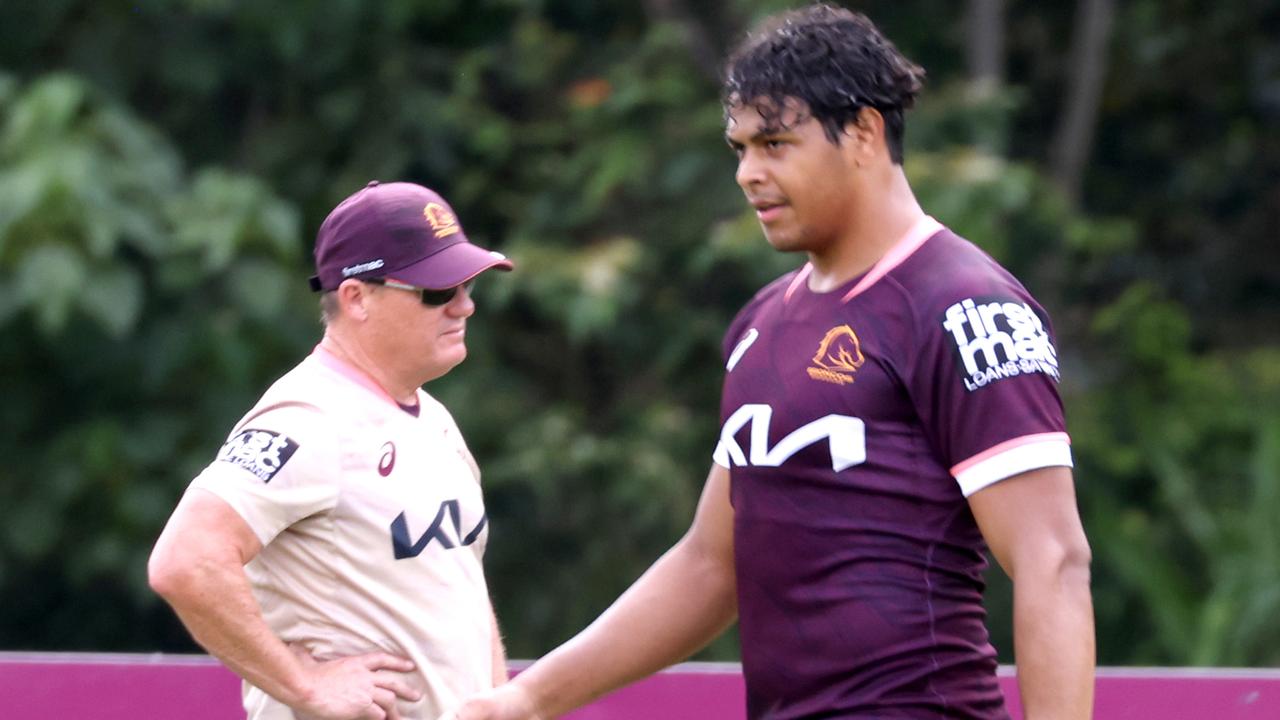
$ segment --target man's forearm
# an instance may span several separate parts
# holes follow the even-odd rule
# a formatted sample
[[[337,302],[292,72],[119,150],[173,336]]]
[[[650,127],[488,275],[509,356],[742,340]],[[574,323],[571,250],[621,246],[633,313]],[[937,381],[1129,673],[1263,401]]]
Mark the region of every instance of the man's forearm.
[[[1083,720],[1092,717],[1095,667],[1095,645],[1094,622],[1087,563],[1063,565],[1058,571],[1038,568],[1014,580],[1014,630],[1018,680],[1026,720]]]
[[[287,646],[273,634],[263,619],[242,566],[232,563],[200,562],[171,576],[168,584],[157,588],[170,604],[196,641],[238,675],[270,695],[291,706],[303,700],[307,690],[299,663]]]
[[[541,717],[554,718],[602,695],[684,659],[709,643],[732,623],[737,614],[735,581],[731,564],[699,553],[683,541],[662,557],[594,623],[512,681],[524,686],[536,703]]]

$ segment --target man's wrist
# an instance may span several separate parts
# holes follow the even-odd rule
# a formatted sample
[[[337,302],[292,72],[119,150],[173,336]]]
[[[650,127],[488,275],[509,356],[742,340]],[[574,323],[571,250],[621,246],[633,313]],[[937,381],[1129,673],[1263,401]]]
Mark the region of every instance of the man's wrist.
[[[304,707],[310,705],[316,694],[315,688],[310,681],[310,677],[296,660],[292,659],[291,666],[280,681],[280,690],[281,696],[276,698],[286,705],[292,708]]]
[[[531,717],[540,718],[550,717],[548,700],[541,692],[535,677],[522,673],[505,684],[504,689],[518,693],[522,698]]]

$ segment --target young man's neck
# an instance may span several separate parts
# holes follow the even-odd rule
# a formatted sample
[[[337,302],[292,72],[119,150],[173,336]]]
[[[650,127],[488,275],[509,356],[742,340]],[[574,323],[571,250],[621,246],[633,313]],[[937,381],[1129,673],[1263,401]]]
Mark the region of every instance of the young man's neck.
[[[866,192],[861,193],[861,201],[849,210],[844,233],[820,252],[809,252],[809,258],[813,268],[808,280],[809,288],[817,293],[829,291],[868,271],[925,215],[911,189],[900,165],[893,165],[870,179]]]
[[[417,391],[420,386],[411,383],[399,382],[375,360],[363,345],[342,333],[330,328],[326,332],[319,345],[351,367],[365,375],[395,401],[402,405],[417,405]]]

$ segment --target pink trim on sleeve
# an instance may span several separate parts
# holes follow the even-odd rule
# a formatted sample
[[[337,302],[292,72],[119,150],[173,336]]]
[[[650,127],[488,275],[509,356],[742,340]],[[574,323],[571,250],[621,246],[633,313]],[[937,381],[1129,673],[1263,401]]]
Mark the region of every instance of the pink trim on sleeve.
[[[930,238],[945,227],[931,216],[925,215],[914,224],[907,232],[841,300],[846,303],[869,288],[881,278],[903,262]]]
[[[950,471],[953,476],[958,476],[974,466],[997,455],[1022,446],[1047,441],[1057,441],[1070,444],[1069,434],[1063,432],[1052,432],[1027,435],[1012,439],[1001,443],[963,461],[953,466]]]

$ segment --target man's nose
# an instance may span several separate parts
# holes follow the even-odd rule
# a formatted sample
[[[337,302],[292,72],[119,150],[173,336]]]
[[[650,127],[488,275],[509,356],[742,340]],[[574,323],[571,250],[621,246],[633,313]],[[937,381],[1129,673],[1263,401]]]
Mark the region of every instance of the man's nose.
[[[764,178],[763,167],[754,154],[748,149],[740,156],[735,176],[735,180],[743,190],[747,190],[752,186],[760,184]]]
[[[476,308],[475,303],[471,296],[472,289],[463,284],[458,290],[454,297],[447,303],[446,310],[452,315],[456,317],[469,317],[474,313]]]

